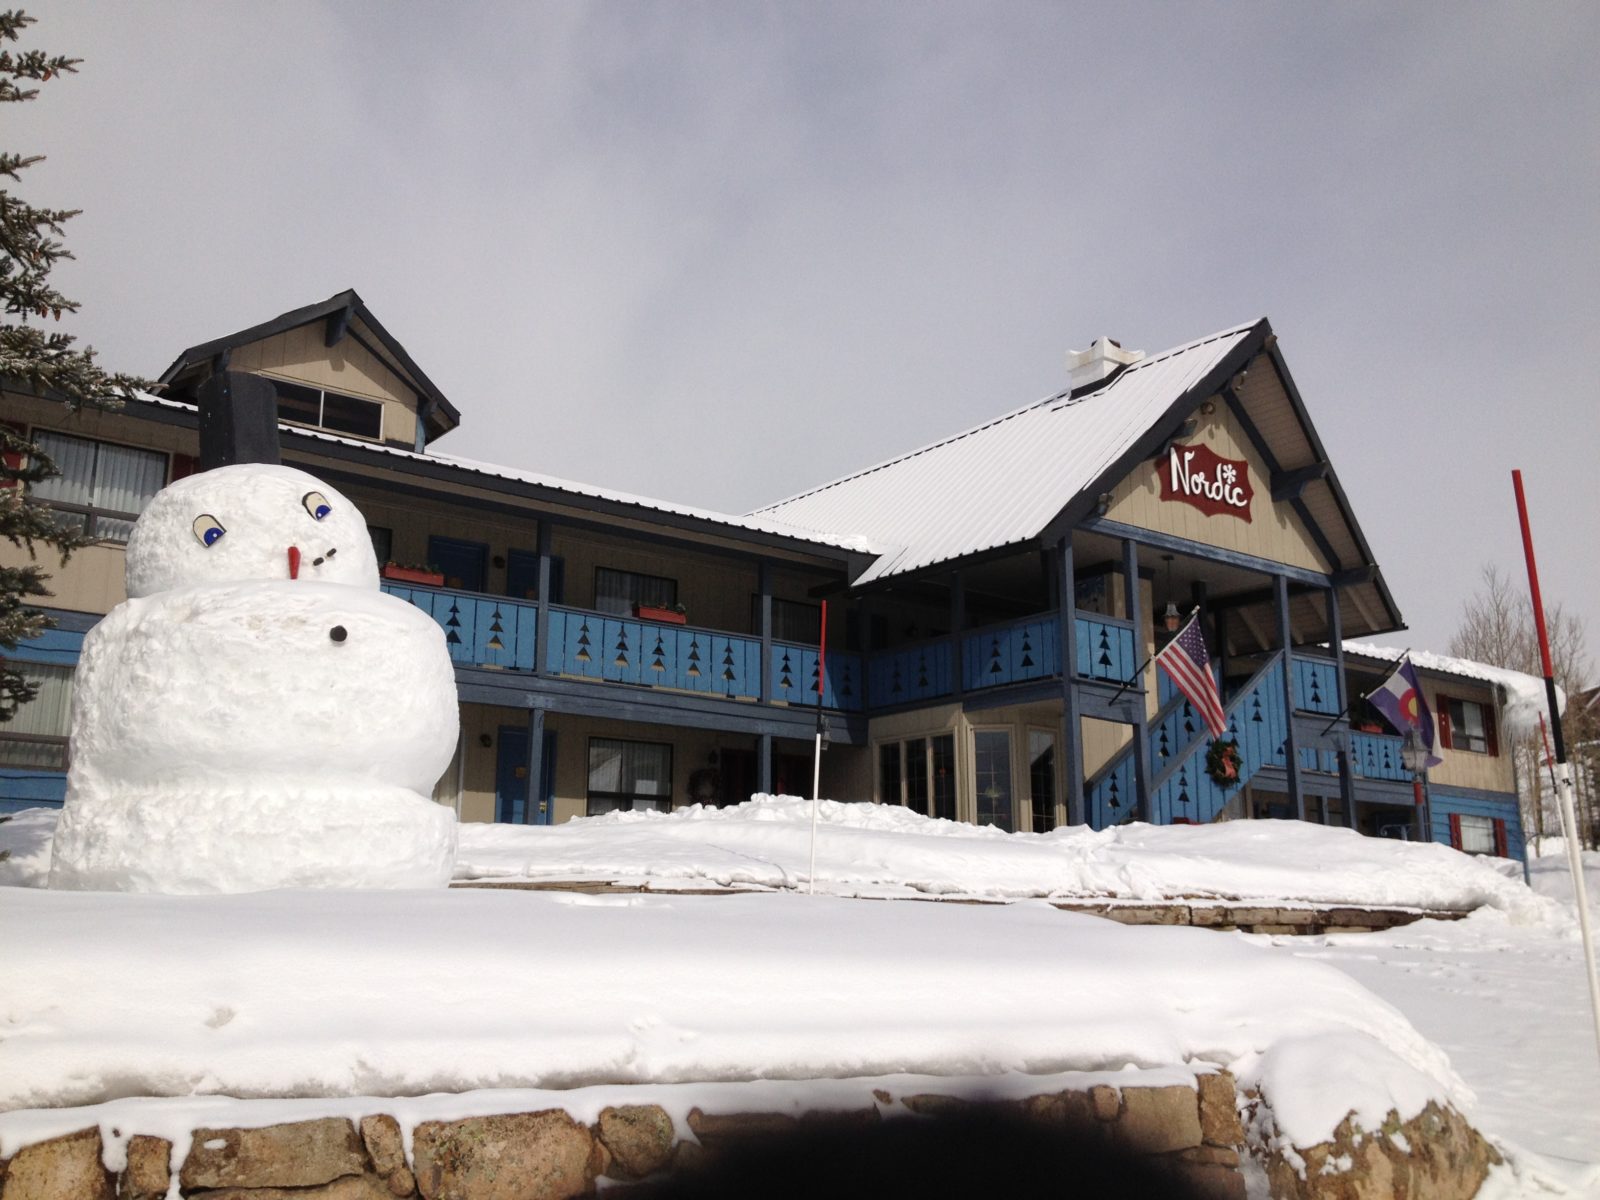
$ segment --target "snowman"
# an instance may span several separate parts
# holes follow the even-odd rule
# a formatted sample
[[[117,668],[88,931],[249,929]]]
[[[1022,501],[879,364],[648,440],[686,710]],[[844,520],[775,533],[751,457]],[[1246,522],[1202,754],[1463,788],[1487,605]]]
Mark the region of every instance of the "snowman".
[[[441,629],[418,608],[379,591],[375,555],[361,513],[337,491],[302,471],[277,465],[247,464],[217,468],[175,482],[153,498],[130,534],[126,559],[127,599],[87,635],[76,676],[66,801],[54,843],[50,887],[79,889],[199,893],[298,887],[442,887],[451,875],[456,839],[455,814],[427,797],[453,755],[459,726],[454,676]]]

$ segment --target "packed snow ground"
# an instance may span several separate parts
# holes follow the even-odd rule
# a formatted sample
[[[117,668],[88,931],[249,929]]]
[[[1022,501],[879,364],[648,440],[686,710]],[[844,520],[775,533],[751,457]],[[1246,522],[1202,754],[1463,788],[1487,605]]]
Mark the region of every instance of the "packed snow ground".
[[[161,896],[43,891],[54,812],[30,811],[0,826],[7,969],[0,977],[0,1109],[0,1151],[98,1120],[125,1128],[139,1115],[150,1131],[380,1109],[436,1116],[551,1104],[548,1090],[419,1097],[428,1090],[560,1088],[581,1108],[598,1107],[630,1080],[666,1083],[684,1110],[715,1088],[780,1086],[736,1080],[870,1077],[912,1072],[986,1079],[995,1090],[1046,1089],[1066,1071],[1118,1076],[1131,1066],[1225,1065],[1267,1087],[1283,1130],[1303,1144],[1323,1136],[1347,1109],[1415,1111],[1430,1095],[1454,1100],[1511,1154],[1485,1195],[1600,1195],[1600,1058],[1591,1044],[1581,954],[1570,909],[1526,889],[1519,866],[1285,821],[1017,836],[861,805],[822,805],[815,897],[804,896],[810,805],[770,798],[735,809],[607,817],[551,828],[464,827],[458,874],[482,878],[619,880],[664,889],[755,888],[755,895],[281,891],[229,896]],[[1480,910],[1464,922],[1423,922],[1387,933],[1277,939],[1188,929],[1127,927],[1051,909],[1042,897],[1277,899]],[[873,904],[843,896],[931,896],[1013,904]],[[1535,888],[1559,894],[1564,857],[1536,861]],[[1591,856],[1591,896],[1600,895],[1600,856]],[[296,1101],[225,1100],[222,1096],[307,1096]]]

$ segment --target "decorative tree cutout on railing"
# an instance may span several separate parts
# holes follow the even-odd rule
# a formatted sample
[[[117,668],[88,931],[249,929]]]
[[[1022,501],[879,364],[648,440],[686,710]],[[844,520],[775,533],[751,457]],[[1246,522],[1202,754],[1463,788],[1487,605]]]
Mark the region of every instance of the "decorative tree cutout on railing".
[[[615,646],[616,656],[614,660],[614,665],[619,668],[625,668],[630,664],[627,655],[629,650],[625,627],[619,625],[619,635]]]
[[[918,677],[918,682],[917,686],[925,690],[929,685],[927,674],[927,666],[926,651],[919,652]]]
[[[897,695],[901,694],[903,691],[899,661],[897,657],[893,664],[892,683],[891,693]]]
[[[577,661],[588,663],[593,660],[590,652],[590,633],[586,618],[581,622],[577,643],[578,649],[575,657]]]
[[[780,666],[780,687],[786,690],[793,689],[791,658],[789,651],[785,648]]]
[[[700,663],[697,635],[691,637],[691,644],[687,658],[688,666],[686,674],[690,677],[697,678],[701,676]]]
[[[1101,625],[1099,640],[1099,657],[1096,664],[1101,668],[1101,674],[1109,679],[1112,673],[1113,660],[1110,655],[1110,645],[1108,629],[1105,625]]]
[[[460,627],[459,610],[458,605],[454,600],[449,610],[450,616],[446,623],[447,634],[446,640],[449,645],[461,645],[461,639],[457,631]]]
[[[665,671],[663,638],[659,630],[652,653],[653,660],[651,666],[652,671],[660,672]]]
[[[492,614],[492,622],[490,628],[490,638],[486,644],[487,648],[499,651],[504,650],[504,644],[499,635],[504,632],[501,622],[502,615],[497,606]]]
[[[1163,760],[1169,757],[1171,752],[1169,738],[1166,725],[1164,721],[1160,728],[1158,743],[1158,755]]]
[[[1025,628],[1023,634],[1021,668],[1026,669],[1032,668],[1035,665],[1031,656],[1032,652],[1030,635]]]
[[[723,660],[723,666],[722,679],[731,685],[737,678],[734,668],[735,662],[732,650],[732,642],[725,644],[725,652]],[[730,685],[728,694],[733,695],[733,689]]]
[[[850,663],[847,658],[842,668],[841,683],[839,694],[846,698],[853,696],[853,690]]]
[[[1117,774],[1114,770],[1110,777],[1107,792],[1107,802],[1110,809],[1119,811],[1121,807]]]
[[[989,670],[989,675],[998,675],[1003,673],[1000,658],[1000,643],[998,637],[993,637],[991,641],[991,664]]]

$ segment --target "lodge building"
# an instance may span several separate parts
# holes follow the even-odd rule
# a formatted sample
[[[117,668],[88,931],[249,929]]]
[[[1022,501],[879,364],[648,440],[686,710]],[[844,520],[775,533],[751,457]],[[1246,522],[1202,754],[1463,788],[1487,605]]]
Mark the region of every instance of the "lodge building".
[[[165,484],[197,469],[199,390],[218,371],[263,376],[276,391],[281,460],[332,482],[363,510],[389,592],[426,610],[445,630],[461,702],[461,742],[435,796],[467,820],[548,823],[606,811],[736,803],[759,791],[810,794],[820,640],[825,635],[823,795],[904,805],[927,815],[1040,833],[1062,825],[1290,817],[1520,856],[1522,838],[1509,755],[1499,754],[1500,687],[1467,671],[1424,671],[1424,689],[1439,714],[1444,763],[1429,772],[1421,811],[1398,739],[1362,700],[1393,664],[1346,641],[1403,629],[1403,621],[1265,319],[1147,357],[1104,339],[1070,357],[1062,391],[976,427],[742,516],[716,513],[450,456],[434,448],[464,418],[353,290],[182,352],[161,377],[162,389],[111,411],[78,411],[6,386],[0,418],[25,431],[62,469],[30,494],[99,540],[50,569],[55,628],[13,655],[43,689],[0,733],[0,810],[62,802],[72,671],[84,633],[123,597],[123,543],[142,505]],[[1197,609],[1239,753],[1238,785],[1214,782],[1205,727],[1150,656]]]

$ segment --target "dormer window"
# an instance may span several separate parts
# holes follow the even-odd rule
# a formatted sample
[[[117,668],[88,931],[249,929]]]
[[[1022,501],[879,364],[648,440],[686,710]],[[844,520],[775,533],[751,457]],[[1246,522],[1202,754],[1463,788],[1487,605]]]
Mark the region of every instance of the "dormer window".
[[[378,402],[296,383],[272,380],[277,396],[278,415],[282,420],[373,440],[382,440],[383,406]]]

